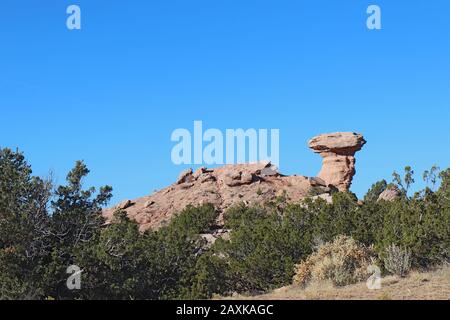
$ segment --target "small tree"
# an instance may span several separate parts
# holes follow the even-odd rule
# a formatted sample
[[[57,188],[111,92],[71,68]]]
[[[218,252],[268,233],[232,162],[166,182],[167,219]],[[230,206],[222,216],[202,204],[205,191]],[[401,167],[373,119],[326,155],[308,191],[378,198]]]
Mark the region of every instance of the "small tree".
[[[66,272],[67,268],[75,263],[74,258],[76,251],[80,250],[92,240],[99,236],[102,225],[105,223],[101,213],[103,208],[108,202],[112,196],[110,186],[101,187],[99,193],[95,195],[96,189],[93,187],[84,190],[82,182],[83,178],[89,174],[89,170],[82,161],[77,161],[74,168],[67,175],[67,185],[58,187],[55,193],[55,200],[52,201],[53,212],[51,222],[51,230],[53,238],[53,246],[51,254],[51,261],[46,269],[46,273],[49,295],[55,298],[62,298],[73,297],[74,293],[67,290],[66,283],[67,276]]]
[[[438,166],[434,165],[433,165],[430,170],[428,170],[424,171],[423,175],[423,179],[429,186],[431,183],[431,190],[435,191],[435,189],[437,182],[439,178],[439,173],[440,169]]]
[[[54,211],[52,217],[55,236],[62,246],[66,248],[71,248],[88,241],[99,231],[99,227],[104,224],[104,220],[101,214],[102,207],[106,205],[112,196],[111,192],[112,188],[108,186],[102,187],[98,195],[94,196],[96,189],[92,187],[86,190],[82,190],[82,181],[89,173],[87,166],[81,161],[77,161],[74,168],[67,174],[67,185],[58,187],[56,191],[56,199],[51,203]]]
[[[44,293],[44,282],[40,274],[45,266],[49,250],[52,246],[49,227],[50,219],[47,206],[51,193],[52,185],[50,180],[46,180],[33,176],[31,168],[26,161],[24,156],[21,152],[0,148],[0,299],[36,299],[42,297]]]

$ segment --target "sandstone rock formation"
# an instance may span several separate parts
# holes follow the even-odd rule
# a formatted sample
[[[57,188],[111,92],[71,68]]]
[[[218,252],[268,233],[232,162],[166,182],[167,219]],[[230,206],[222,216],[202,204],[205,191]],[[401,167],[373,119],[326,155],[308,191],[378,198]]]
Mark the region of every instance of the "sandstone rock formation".
[[[126,200],[114,208],[103,211],[105,216],[109,220],[117,209],[125,210],[129,217],[137,221],[142,231],[151,228],[157,228],[169,220],[175,214],[181,211],[188,205],[198,205],[211,203],[222,213],[229,207],[238,203],[253,204],[261,203],[273,200],[282,195],[290,202],[297,202],[309,196],[317,196],[327,201],[331,201],[330,193],[333,188],[344,190],[348,189],[355,171],[354,166],[355,162],[354,153],[362,148],[365,142],[361,135],[350,133],[336,133],[317,137],[310,141],[310,147],[324,157],[324,165],[318,177],[292,176],[285,176],[279,173],[277,168],[269,162],[263,162],[248,164],[229,165],[216,169],[199,168],[195,172],[191,169],[183,171],[175,183],[151,195],[134,200]],[[223,215],[221,215],[217,224],[222,224]]]
[[[323,165],[318,177],[322,179],[328,185],[332,185],[336,187],[341,191],[347,190],[350,188],[355,171],[355,158],[354,156],[357,151],[361,150],[366,142],[361,134],[346,132],[338,132],[340,133],[325,134],[317,136],[309,141],[309,147],[315,152],[320,154],[323,158]]]
[[[401,196],[401,192],[398,188],[398,187],[394,185],[395,186],[390,186],[379,195],[378,201],[380,201],[382,200],[390,202],[395,200]]]

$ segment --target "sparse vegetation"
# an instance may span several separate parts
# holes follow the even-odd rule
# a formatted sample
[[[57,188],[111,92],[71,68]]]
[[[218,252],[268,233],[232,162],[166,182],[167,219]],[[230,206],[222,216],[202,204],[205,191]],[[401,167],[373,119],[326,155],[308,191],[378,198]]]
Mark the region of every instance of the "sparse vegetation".
[[[256,193],[257,193],[258,196],[260,196],[264,193],[263,192],[261,188],[258,188]]]
[[[385,268],[391,273],[400,277],[405,277],[409,273],[411,266],[411,250],[401,248],[393,244],[387,247],[385,252],[384,263]]]
[[[242,300],[248,299],[255,300],[278,300],[282,299],[293,300],[447,300],[450,295],[450,268],[447,266],[440,266],[439,268],[423,272],[417,272],[413,271],[410,275],[404,278],[400,278],[392,276],[383,277],[382,286],[380,290],[368,290],[365,281],[352,285],[336,288],[330,281],[312,282],[307,287],[302,287],[295,285],[290,285],[258,296],[236,295],[227,298],[227,299]]]

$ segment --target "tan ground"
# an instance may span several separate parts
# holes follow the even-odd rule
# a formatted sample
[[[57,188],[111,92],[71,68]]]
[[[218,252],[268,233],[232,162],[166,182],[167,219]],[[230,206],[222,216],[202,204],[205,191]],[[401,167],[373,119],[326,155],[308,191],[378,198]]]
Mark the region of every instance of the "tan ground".
[[[436,271],[424,273],[412,272],[407,278],[387,277],[382,279],[382,289],[378,290],[369,290],[364,282],[358,284],[340,288],[335,288],[329,283],[325,282],[313,284],[304,289],[295,286],[291,286],[279,289],[267,294],[254,297],[235,296],[231,298],[237,300],[246,299],[269,300],[450,300],[450,266],[446,266]]]

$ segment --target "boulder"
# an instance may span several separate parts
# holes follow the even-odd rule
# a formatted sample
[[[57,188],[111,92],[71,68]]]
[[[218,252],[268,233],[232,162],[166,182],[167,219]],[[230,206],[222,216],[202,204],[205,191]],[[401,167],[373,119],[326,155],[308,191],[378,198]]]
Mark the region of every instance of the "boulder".
[[[179,176],[176,182],[176,184],[180,184],[188,182],[192,182],[190,181],[193,180],[193,171],[192,169],[189,169],[182,171]]]
[[[391,202],[396,200],[397,199],[401,196],[401,193],[397,186],[389,186],[388,188],[381,193],[378,199],[378,201],[381,201],[382,200]]]
[[[130,200],[124,200],[115,207],[116,210],[123,210],[127,209],[135,204]]]

